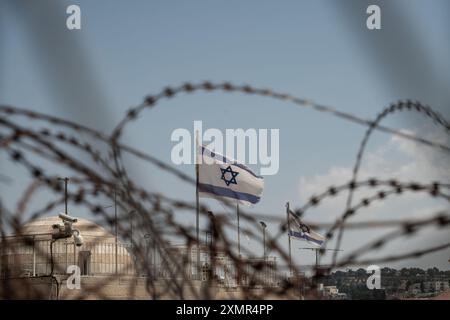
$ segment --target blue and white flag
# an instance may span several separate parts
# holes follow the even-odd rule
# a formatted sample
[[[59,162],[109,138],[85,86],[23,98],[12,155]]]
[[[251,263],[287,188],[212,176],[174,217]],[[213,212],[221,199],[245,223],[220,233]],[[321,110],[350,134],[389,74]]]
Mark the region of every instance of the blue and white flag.
[[[289,232],[289,236],[301,240],[306,241],[311,244],[321,247],[323,245],[325,238],[321,235],[314,231],[307,225],[302,222],[292,211],[289,211],[291,218],[289,222],[290,228]]]
[[[199,146],[199,156],[201,160],[199,166],[199,179],[198,184],[199,196],[213,198],[228,198],[235,199],[241,204],[249,206],[259,202],[264,186],[264,181],[263,177],[259,176],[254,173],[246,166],[215,152],[208,149],[203,146]]]

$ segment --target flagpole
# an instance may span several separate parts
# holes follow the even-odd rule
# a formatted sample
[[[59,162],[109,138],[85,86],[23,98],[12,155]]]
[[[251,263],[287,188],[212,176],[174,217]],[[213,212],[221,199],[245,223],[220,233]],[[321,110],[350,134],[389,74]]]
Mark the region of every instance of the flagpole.
[[[239,258],[241,257],[241,253],[240,238],[240,219],[239,206],[239,202],[237,202],[236,211],[237,209],[237,223],[238,235],[237,233],[238,239],[238,254]]]
[[[290,216],[289,218],[290,212],[290,205],[288,201],[286,204],[287,221],[288,233],[288,240],[289,258],[289,275],[292,276],[292,261],[291,248],[290,225]]]
[[[240,220],[239,207],[239,203],[238,201],[236,206],[237,216],[237,220],[238,238],[238,254],[239,260],[241,257],[240,238]],[[237,282],[238,286],[242,283],[240,283],[241,278],[239,270],[239,267],[236,274],[237,278]]]
[[[118,272],[118,230],[117,211],[117,185],[114,185],[114,203],[115,227],[115,273],[117,276]]]
[[[318,255],[319,249],[317,248],[315,248],[315,267],[317,271],[318,265]]]
[[[196,272],[197,280],[201,280],[200,273],[200,259],[199,232],[199,132],[197,129],[196,134],[196,166],[195,164],[196,172],[196,237],[197,241],[196,260],[197,263],[196,268]]]

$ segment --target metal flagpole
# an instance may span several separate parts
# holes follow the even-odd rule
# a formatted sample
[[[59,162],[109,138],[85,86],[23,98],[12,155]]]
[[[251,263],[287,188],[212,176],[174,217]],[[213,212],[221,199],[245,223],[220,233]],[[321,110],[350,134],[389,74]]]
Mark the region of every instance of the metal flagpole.
[[[315,248],[315,267],[317,271],[318,265],[318,253],[319,249],[317,248]]]
[[[114,205],[115,223],[115,273],[117,276],[118,272],[118,238],[117,211],[117,186],[114,186]]]
[[[67,177],[63,178],[58,178],[58,180],[60,180],[64,181],[64,185],[65,205],[65,214],[68,214],[68,189],[67,189],[69,178]]]
[[[292,275],[292,261],[291,248],[290,225],[290,205],[288,201],[286,204],[287,221],[288,233],[288,240],[289,258],[289,273],[291,277]]]
[[[239,206],[239,202],[237,202],[237,207],[236,205],[237,213],[237,223],[238,235],[237,233],[238,239],[238,254],[239,258],[241,257],[241,253],[240,238],[240,221]]]
[[[196,234],[197,242],[196,259],[197,263],[196,268],[196,272],[197,280],[200,280],[200,259],[199,232],[199,132],[197,129],[196,134],[196,166],[195,164],[196,172]]]
[[[240,238],[240,221],[239,206],[239,202],[237,202],[236,211],[237,209],[237,218],[238,244],[238,254],[239,260],[241,257]],[[236,273],[238,287],[241,283],[241,278],[239,268],[238,269]]]
[[[263,257],[265,263],[266,260],[266,227],[267,227],[265,223],[261,221],[260,223],[262,224],[263,230]]]
[[[65,177],[67,178],[64,178],[65,186],[65,213],[68,214],[67,198],[68,195],[67,186],[69,178]]]
[[[241,258],[241,228],[239,224],[239,202],[237,202],[236,205],[236,213],[238,225],[238,256],[240,260]],[[237,273],[236,271],[237,283],[239,286],[241,283],[241,276],[238,268]]]

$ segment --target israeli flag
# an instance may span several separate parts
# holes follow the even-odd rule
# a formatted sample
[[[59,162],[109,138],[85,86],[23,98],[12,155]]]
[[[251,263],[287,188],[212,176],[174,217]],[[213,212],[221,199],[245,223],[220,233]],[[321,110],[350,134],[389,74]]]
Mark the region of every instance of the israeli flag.
[[[289,235],[290,236],[296,239],[305,241],[316,246],[320,247],[324,244],[325,237],[312,230],[310,227],[298,219],[292,211],[290,211],[291,218],[289,222],[290,222],[290,226]]]
[[[248,206],[255,204],[260,201],[264,186],[264,181],[263,177],[259,176],[254,173],[246,166],[215,152],[208,149],[203,146],[199,146],[199,175],[198,184],[199,196],[211,198],[227,198],[236,199],[238,203]]]

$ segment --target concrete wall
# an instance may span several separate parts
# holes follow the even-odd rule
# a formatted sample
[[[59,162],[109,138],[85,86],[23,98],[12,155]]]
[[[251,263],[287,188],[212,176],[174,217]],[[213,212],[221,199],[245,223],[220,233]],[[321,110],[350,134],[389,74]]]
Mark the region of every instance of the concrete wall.
[[[209,297],[209,299],[241,299],[243,295],[242,289],[236,288],[225,288],[208,284],[207,282],[193,281],[191,286],[177,286],[175,281],[169,280],[159,280],[152,282],[150,278],[138,277],[81,277],[81,289],[68,289],[66,277],[34,277],[14,278],[6,280],[0,280],[0,298],[5,299],[58,299],[64,300],[81,299],[136,299],[140,300],[155,299],[196,299],[200,297]],[[247,294],[257,297],[265,292],[263,288],[249,290]],[[298,299],[297,292],[292,295],[287,292],[285,298]],[[273,295],[265,298],[277,299],[278,296]],[[147,283],[149,286],[147,291]]]

